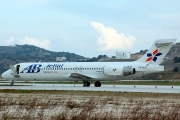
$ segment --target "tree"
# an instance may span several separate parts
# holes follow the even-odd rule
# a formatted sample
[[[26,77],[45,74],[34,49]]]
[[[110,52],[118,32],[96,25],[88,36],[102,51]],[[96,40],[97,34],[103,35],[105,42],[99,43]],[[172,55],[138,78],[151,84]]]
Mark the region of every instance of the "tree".
[[[174,57],[173,61],[175,62],[173,63],[177,63],[180,62],[180,57]]]
[[[179,68],[177,67],[176,66],[173,70],[173,72],[179,72]]]
[[[117,57],[113,56],[110,58],[114,59]]]
[[[107,55],[104,55],[101,57],[106,58],[107,58]]]
[[[102,55],[100,55],[96,58],[99,59],[103,58],[102,57]]]

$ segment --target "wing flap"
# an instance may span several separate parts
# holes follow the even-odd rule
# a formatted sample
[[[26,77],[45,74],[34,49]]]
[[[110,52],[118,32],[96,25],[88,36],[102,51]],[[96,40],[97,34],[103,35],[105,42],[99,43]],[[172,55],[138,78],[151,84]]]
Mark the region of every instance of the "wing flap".
[[[94,79],[94,78],[84,75],[77,73],[70,73],[72,74],[68,77],[74,78],[83,79],[83,80]]]

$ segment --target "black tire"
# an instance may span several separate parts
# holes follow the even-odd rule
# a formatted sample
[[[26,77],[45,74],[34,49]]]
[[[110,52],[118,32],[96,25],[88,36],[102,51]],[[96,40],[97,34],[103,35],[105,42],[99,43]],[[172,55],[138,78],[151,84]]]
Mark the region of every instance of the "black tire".
[[[90,85],[90,82],[86,82],[89,84],[87,84],[89,88]]]
[[[95,82],[95,87],[101,87],[101,83],[98,81]]]
[[[86,81],[84,82],[83,83],[83,87],[89,87],[90,86],[90,82]]]

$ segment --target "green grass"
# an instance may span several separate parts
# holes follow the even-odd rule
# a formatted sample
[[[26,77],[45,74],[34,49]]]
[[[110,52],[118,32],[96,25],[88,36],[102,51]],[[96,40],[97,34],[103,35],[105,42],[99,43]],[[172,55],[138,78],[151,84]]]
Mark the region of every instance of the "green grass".
[[[141,85],[170,85],[171,87],[172,84],[176,86],[180,86],[180,81],[174,81],[176,82],[170,81],[124,81],[120,82],[116,82],[112,83],[112,82],[110,83],[117,85],[134,85],[132,84]],[[106,84],[110,84],[108,83],[103,83]]]
[[[118,81],[112,82],[114,81],[109,82],[109,81],[106,82],[102,81],[101,84],[104,85],[102,84],[109,85],[107,84],[116,85],[135,85],[133,84],[140,85],[163,85],[172,86],[172,84],[175,86],[180,86],[180,81],[166,81],[168,80],[164,81],[156,81],[158,80],[154,81],[144,81],[146,80],[142,81],[137,81],[133,80],[135,81]],[[73,84],[75,83],[72,81],[66,81],[68,82],[64,81],[59,81],[61,82],[34,82],[35,85],[36,84]],[[79,81],[74,84],[82,84],[84,83],[81,81]],[[32,84],[33,82],[26,82],[28,85],[28,83]],[[91,84],[94,84],[94,82],[91,82]],[[20,83],[25,83],[23,82],[17,82]]]
[[[156,98],[157,96],[157,98],[161,97],[159,98],[165,97],[174,98],[178,98],[178,99],[180,98],[180,94],[176,93],[150,93],[142,92],[144,93],[140,92],[124,92],[116,91],[118,92],[106,91],[86,91],[78,90],[80,91],[66,90],[24,90],[8,89],[2,89],[1,91],[0,89],[0,93],[22,93],[26,94],[27,93],[36,94],[40,94],[44,95],[43,94],[59,95],[63,95],[80,96],[100,96],[98,97],[107,96],[119,96],[131,98],[136,98],[151,97]]]

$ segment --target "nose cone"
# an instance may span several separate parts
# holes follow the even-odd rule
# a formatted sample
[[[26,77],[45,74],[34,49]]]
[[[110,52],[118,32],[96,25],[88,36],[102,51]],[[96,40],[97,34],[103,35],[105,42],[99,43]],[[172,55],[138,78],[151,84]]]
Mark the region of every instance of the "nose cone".
[[[13,76],[10,69],[6,71],[1,75],[3,79],[9,80],[13,79]]]

